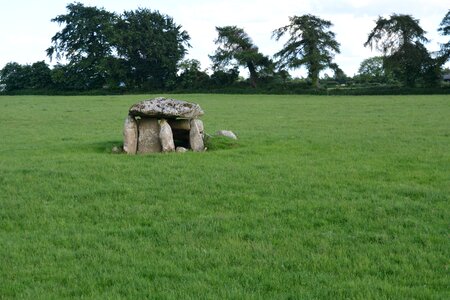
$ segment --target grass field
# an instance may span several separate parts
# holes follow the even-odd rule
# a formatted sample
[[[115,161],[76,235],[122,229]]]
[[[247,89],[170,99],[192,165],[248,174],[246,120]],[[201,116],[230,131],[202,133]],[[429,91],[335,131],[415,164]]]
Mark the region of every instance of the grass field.
[[[391,298],[450,299],[449,195],[450,191],[450,96],[321,97],[313,96],[177,95],[176,98],[200,103],[206,113],[203,118],[208,134],[220,129],[232,129],[239,137],[238,144],[204,153],[162,154],[135,156],[111,154],[111,148],[121,143],[123,122],[130,104],[153,96],[126,96],[68,97],[29,96],[0,97],[0,298],[58,299],[63,298],[241,298],[252,299],[321,298],[387,299]]]

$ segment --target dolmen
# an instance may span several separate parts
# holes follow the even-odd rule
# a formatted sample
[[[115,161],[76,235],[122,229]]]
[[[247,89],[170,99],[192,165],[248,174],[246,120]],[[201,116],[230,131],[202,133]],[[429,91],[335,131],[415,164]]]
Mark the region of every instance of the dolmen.
[[[123,151],[129,154],[142,154],[160,152],[184,152],[190,149],[196,152],[204,151],[204,129],[203,122],[198,118],[205,113],[198,104],[169,98],[160,97],[142,101],[131,106],[127,117],[124,124],[124,140]]]

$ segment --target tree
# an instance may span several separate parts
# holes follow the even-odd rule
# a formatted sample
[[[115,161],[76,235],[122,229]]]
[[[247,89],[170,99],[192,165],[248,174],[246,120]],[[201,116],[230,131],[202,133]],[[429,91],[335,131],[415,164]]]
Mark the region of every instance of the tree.
[[[362,61],[358,70],[358,78],[364,82],[370,82],[385,83],[389,81],[391,77],[390,73],[386,71],[384,64],[384,58],[381,56],[377,56],[369,58]]]
[[[438,30],[442,35],[450,35],[450,10],[449,10],[443,19],[440,24],[440,26]]]
[[[411,15],[394,14],[387,18],[379,17],[375,26],[370,33],[367,40],[364,45],[365,47],[369,46],[373,49],[374,47],[385,55],[388,56],[400,51],[404,45],[413,44],[416,42],[423,43],[429,42],[425,35],[425,31],[420,27],[418,19],[414,19]]]
[[[5,84],[7,91],[19,90],[28,89],[42,89],[51,88],[52,84],[51,71],[47,64],[43,61],[33,63],[32,65],[21,65],[15,62],[8,63],[0,72],[0,83]]]
[[[407,86],[412,87],[420,80],[424,81],[428,85],[435,84],[439,75],[436,73],[438,61],[433,60],[424,45],[428,40],[425,36],[425,32],[420,26],[418,20],[409,15],[402,15],[394,14],[387,18],[379,17],[364,46],[374,48],[382,52],[384,56],[384,64],[385,68],[393,73],[396,78],[397,78]]]
[[[16,62],[11,62],[6,64],[2,70],[0,70],[0,83],[5,84],[6,86],[6,91],[11,91],[23,89],[29,85],[29,72],[25,71],[23,66]]]
[[[244,30],[235,26],[227,26],[223,27],[216,27],[218,34],[215,44],[219,45],[214,54],[209,56],[213,63],[213,69],[223,69],[228,66],[235,67],[243,66],[249,70],[251,86],[256,87],[260,75],[257,73],[266,71],[273,64],[268,57],[259,52],[258,48]]]
[[[89,7],[85,6],[81,3],[73,3],[66,6],[68,13],[64,15],[60,15],[50,20],[60,25],[65,24],[64,28],[53,36],[51,40],[54,45],[47,49],[47,54],[51,59],[55,53],[57,59],[66,58],[71,61],[79,61],[86,58],[97,59],[110,55],[112,51],[111,42],[114,31],[113,26],[116,19],[116,15],[105,10],[94,7]]]
[[[385,73],[383,65],[383,57],[379,56],[375,56],[364,60],[362,61],[358,70],[358,74],[361,75],[372,78],[379,78],[384,77]]]
[[[211,76],[211,83],[216,87],[225,87],[230,86],[234,84],[238,81],[239,77],[239,73],[237,65],[233,68],[228,70],[218,69],[214,70],[213,74]]]
[[[210,78],[207,73],[200,70],[200,61],[193,59],[189,59],[182,61],[179,65],[180,73],[177,79],[177,87],[184,89],[198,89],[205,88],[209,83]]]
[[[128,85],[136,87],[161,88],[165,88],[175,83],[178,64],[183,58],[190,46],[189,42],[190,38],[187,32],[183,30],[181,26],[174,23],[173,19],[167,15],[164,15],[158,12],[140,8],[134,11],[125,11],[121,16],[116,27],[116,33],[115,44],[119,58],[125,61]]]
[[[333,78],[337,83],[342,84],[346,84],[349,80],[350,78],[346,75],[344,71],[338,67],[334,67],[336,68],[333,68],[334,73],[334,77]]]
[[[50,21],[65,25],[62,30],[56,33],[52,38],[52,46],[47,49],[47,54],[51,59],[54,55],[58,61],[63,58],[68,60],[72,68],[76,68],[79,72],[85,73],[80,79],[88,81],[77,85],[89,88],[96,88],[100,87],[105,83],[107,74],[107,69],[105,69],[105,60],[112,55],[114,49],[112,45],[113,37],[115,33],[114,28],[117,19],[116,15],[101,8],[85,6],[80,3],[73,3],[66,6],[68,13],[56,17]]]
[[[337,65],[333,63],[334,53],[340,53],[339,44],[335,39],[335,35],[332,31],[328,30],[333,24],[330,22],[308,14],[308,15],[289,17],[290,24],[286,26],[277,29],[273,32],[273,36],[277,41],[286,34],[289,34],[289,38],[282,49],[274,55],[279,58],[278,64],[283,68],[295,69],[304,66],[307,68],[309,78],[312,82],[313,87],[319,88],[319,73],[326,68],[332,68],[336,70]]]
[[[80,61],[82,62],[76,63],[69,62],[68,64],[61,64],[59,63],[53,67],[51,75],[53,83],[58,90],[77,90],[75,91],[88,90],[96,87],[92,85],[90,75],[89,76],[90,71],[86,71],[88,67],[84,65],[85,61]]]
[[[439,61],[432,58],[423,44],[417,42],[413,44],[406,44],[393,54],[385,59],[385,68],[390,71],[391,71],[395,78],[409,87],[413,87],[418,83],[428,86],[433,86],[439,84],[440,74]]]
[[[449,10],[441,22],[438,30],[442,36],[449,36],[450,34],[450,10]],[[441,46],[441,51],[442,59],[445,61],[449,60],[450,56],[450,41],[449,41]]]
[[[30,84],[30,88],[35,89],[44,89],[51,88],[53,83],[51,75],[51,70],[47,64],[43,61],[39,61],[37,62],[36,62],[31,65]]]

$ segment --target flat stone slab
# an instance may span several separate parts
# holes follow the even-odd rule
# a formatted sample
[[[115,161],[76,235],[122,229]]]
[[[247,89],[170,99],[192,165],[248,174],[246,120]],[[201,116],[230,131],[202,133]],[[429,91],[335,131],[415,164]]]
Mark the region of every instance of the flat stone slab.
[[[129,113],[134,116],[148,117],[161,118],[184,118],[191,119],[196,118],[203,115],[205,113],[198,104],[179,100],[161,97],[142,101],[131,106],[129,110]]]

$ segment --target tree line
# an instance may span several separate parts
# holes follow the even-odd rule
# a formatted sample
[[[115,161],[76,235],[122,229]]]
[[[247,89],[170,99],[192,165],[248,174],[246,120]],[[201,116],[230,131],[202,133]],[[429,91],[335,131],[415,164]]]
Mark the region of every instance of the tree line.
[[[271,57],[261,53],[245,30],[236,26],[216,27],[217,35],[215,42],[217,49],[209,56],[212,62],[212,74],[202,71],[199,61],[183,59],[191,46],[189,34],[168,15],[144,8],[117,14],[92,6],[86,6],[80,3],[67,4],[67,13],[51,19],[62,27],[51,39],[51,45],[46,51],[49,58],[57,63],[52,69],[43,61],[24,66],[14,62],[6,64],[0,72],[0,82],[7,91],[24,90],[86,91],[105,88],[130,91],[173,90],[204,90],[234,86],[258,88],[271,87],[280,87],[296,83],[306,88],[320,89],[321,85],[329,83],[390,84],[407,87],[426,86],[439,86],[442,77],[443,65],[450,59],[450,41],[442,45],[440,50],[430,53],[424,45],[429,42],[419,24],[419,20],[409,15],[393,14],[388,17],[379,17],[363,46],[380,51],[382,55],[369,58],[363,61],[356,76],[349,78],[334,61],[335,55],[340,53],[340,46],[333,31],[331,22],[310,14],[290,17],[288,24],[273,31],[271,36],[277,41],[287,38],[280,50]],[[443,19],[438,30],[441,35],[450,36],[450,9]],[[288,72],[305,66],[308,74],[307,79],[293,79]],[[244,79],[239,76],[239,68],[248,69],[249,79]],[[321,79],[318,74],[328,69],[334,74]]]

